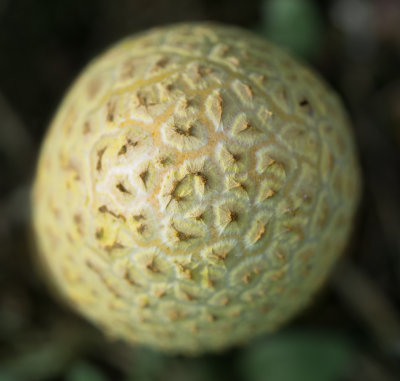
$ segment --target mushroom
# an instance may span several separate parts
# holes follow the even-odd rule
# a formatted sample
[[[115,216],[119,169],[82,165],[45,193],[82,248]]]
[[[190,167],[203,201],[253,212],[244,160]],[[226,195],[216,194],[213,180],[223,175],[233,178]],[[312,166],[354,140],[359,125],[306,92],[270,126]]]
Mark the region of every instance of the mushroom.
[[[337,96],[311,69],[298,62],[279,48],[242,29],[205,23],[188,23],[154,29],[120,42],[90,64],[69,91],[52,122],[41,151],[33,192],[33,220],[40,260],[45,267],[50,283],[71,306],[112,336],[176,353],[200,353],[219,350],[241,343],[257,335],[275,330],[306,306],[324,281],[346,245],[359,195],[360,176],[356,152],[347,116]]]

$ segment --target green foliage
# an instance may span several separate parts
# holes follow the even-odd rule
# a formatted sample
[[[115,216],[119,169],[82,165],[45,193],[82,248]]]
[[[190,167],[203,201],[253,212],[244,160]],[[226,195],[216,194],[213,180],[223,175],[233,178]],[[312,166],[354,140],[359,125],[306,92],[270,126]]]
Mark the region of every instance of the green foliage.
[[[210,358],[204,357],[196,357],[190,358],[170,356],[163,355],[162,353],[149,349],[142,348],[136,351],[132,359],[132,368],[125,381],[163,381],[167,379],[177,381],[217,381],[221,380],[220,374],[220,370],[217,365],[221,365],[219,361],[213,362]]]
[[[293,332],[285,332],[268,337],[252,346],[248,347],[241,360],[241,370],[246,381],[262,381],[266,380],[277,381],[340,381],[347,370],[352,358],[353,352],[352,345],[344,337],[325,332],[317,332],[295,331]]]
[[[259,29],[259,32],[270,40],[286,48],[298,56],[306,58],[310,58],[319,52],[321,43],[321,35],[323,31],[323,24],[315,2],[308,0],[264,0],[262,12],[262,24]]]
[[[46,379],[53,375],[58,373],[63,366],[65,357],[70,355],[66,353],[70,350],[66,347],[65,351],[56,343],[51,343],[48,345],[44,345],[38,348],[31,348],[23,352],[11,359],[3,363],[0,375],[0,381],[2,381],[4,373],[4,380],[21,380],[40,381]]]
[[[96,367],[91,364],[87,362],[82,362],[80,361],[73,365],[70,369],[67,374],[66,381],[107,381],[107,379]]]
[[[167,361],[167,358],[159,352],[147,348],[143,348],[135,351],[135,356],[133,360],[133,364],[132,369],[129,373],[127,380],[130,381],[152,381],[158,379],[158,375],[162,374],[165,369]]]
[[[7,370],[4,369],[0,369],[0,381],[18,381],[18,379],[7,371]]]

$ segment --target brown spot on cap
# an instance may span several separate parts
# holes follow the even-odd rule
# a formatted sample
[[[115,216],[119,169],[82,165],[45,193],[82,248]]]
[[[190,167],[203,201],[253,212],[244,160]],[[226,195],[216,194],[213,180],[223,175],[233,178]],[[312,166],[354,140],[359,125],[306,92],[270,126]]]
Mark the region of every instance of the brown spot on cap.
[[[107,146],[97,151],[97,160],[96,169],[97,171],[101,171],[102,167],[102,158],[107,147]]]

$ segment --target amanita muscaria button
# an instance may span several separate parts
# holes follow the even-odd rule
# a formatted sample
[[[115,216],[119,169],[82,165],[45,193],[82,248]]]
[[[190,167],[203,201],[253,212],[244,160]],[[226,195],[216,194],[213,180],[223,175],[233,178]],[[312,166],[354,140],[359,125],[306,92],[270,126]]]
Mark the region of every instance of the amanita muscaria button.
[[[173,352],[194,353],[220,349],[242,342],[260,333],[273,331],[305,306],[327,276],[348,238],[359,193],[359,170],[348,119],[338,98],[316,74],[281,50],[253,34],[237,28],[202,23],[176,25],[155,29],[122,41],[90,64],[69,91],[52,123],[42,148],[34,187],[33,214],[40,259],[53,287],[76,309],[111,335],[136,343],[142,343]]]

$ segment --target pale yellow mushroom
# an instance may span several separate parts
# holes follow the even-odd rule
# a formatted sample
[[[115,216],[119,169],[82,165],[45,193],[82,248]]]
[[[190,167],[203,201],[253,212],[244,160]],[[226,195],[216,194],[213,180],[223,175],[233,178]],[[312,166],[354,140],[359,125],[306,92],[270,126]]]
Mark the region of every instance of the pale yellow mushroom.
[[[243,342],[259,334],[275,330],[304,307],[326,278],[345,246],[351,229],[359,192],[359,172],[355,148],[346,113],[334,92],[311,70],[277,47],[250,33],[237,28],[203,23],[189,23],[155,29],[124,40],[91,63],[73,85],[59,108],[43,144],[34,185],[33,214],[40,260],[53,288],[77,310],[112,336],[177,353],[198,353],[223,349]]]

